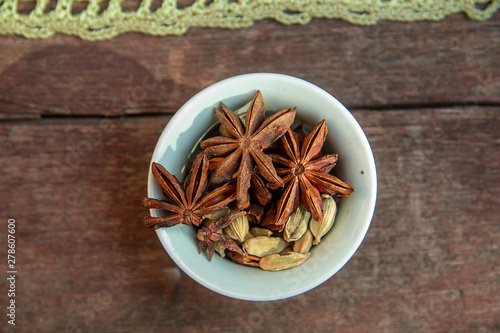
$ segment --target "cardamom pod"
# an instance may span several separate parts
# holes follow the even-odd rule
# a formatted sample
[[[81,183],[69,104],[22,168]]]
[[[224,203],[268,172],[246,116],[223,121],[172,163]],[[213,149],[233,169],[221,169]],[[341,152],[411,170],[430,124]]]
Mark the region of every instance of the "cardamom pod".
[[[275,254],[263,257],[259,262],[259,265],[262,269],[272,271],[277,271],[294,267],[298,266],[302,263],[309,257],[309,253],[305,254],[293,252],[289,252],[289,253],[285,255]]]
[[[304,254],[309,253],[310,248],[312,247],[313,237],[313,236],[310,230],[308,229],[302,236],[302,237],[293,244],[293,252],[301,253]]]
[[[313,244],[314,246],[320,243],[321,239],[332,227],[334,223],[336,215],[337,209],[336,204],[334,200],[330,195],[326,194],[322,194],[321,197],[323,201],[323,210],[324,216],[322,220],[318,221],[311,219],[309,224],[309,228],[314,237]]]
[[[237,241],[241,242],[245,241],[245,238],[249,231],[249,224],[248,219],[246,215],[245,215],[238,218],[226,228],[224,228],[224,233],[228,236]]]
[[[296,210],[289,218],[285,225],[283,236],[284,240],[288,242],[292,242],[296,241],[301,238],[301,237],[305,232],[308,228],[309,224],[309,221],[311,217],[311,213],[308,212],[302,203]]]
[[[268,255],[280,253],[284,249],[288,246],[288,243],[284,241],[281,237],[277,237],[257,236],[258,237],[251,238],[247,240],[243,243],[243,248],[246,253],[259,257],[263,257]]]
[[[252,227],[250,230],[250,231],[255,237],[260,236],[267,236],[267,237],[271,236],[273,232],[271,230],[264,228],[256,227]]]

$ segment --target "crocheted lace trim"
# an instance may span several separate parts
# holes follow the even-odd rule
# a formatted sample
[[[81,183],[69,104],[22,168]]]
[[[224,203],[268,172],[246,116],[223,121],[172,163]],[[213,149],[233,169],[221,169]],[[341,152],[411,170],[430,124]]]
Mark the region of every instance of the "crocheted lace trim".
[[[431,20],[439,20],[453,13],[464,13],[472,20],[487,20],[500,8],[500,0],[238,0],[194,0],[190,1],[158,0],[32,0],[25,1],[12,0],[0,0],[0,34],[16,34],[31,38],[46,38],[58,33],[78,36],[86,40],[99,40],[108,39],[127,32],[139,32],[152,35],[182,35],[191,27],[221,28],[234,29],[252,26],[258,20],[273,19],[283,24],[306,24],[313,18],[341,19],[357,25],[374,25],[380,20],[404,21]],[[77,7],[85,9],[78,12]]]

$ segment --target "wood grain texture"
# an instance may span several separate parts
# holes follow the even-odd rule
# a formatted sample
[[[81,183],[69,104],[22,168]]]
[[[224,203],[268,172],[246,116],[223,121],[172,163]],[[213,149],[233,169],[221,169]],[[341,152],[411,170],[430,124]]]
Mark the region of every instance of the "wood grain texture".
[[[1,122],[0,167],[5,178],[0,185],[0,205],[4,218],[15,218],[18,226],[18,332],[312,332],[340,331],[353,332],[496,332],[500,327],[500,268],[498,207],[500,203],[500,109],[496,107],[468,107],[401,110],[359,110],[352,112],[366,132],[374,152],[379,176],[379,195],[374,219],[365,240],[356,254],[339,273],[314,290],[290,299],[268,303],[240,301],[220,296],[199,285],[179,270],[164,251],[152,230],[143,228],[140,222],[146,211],[137,204],[145,194],[148,163],[155,143],[170,116],[134,116],[118,118],[67,118]],[[0,239],[6,239],[6,228],[0,228]],[[6,282],[0,282],[0,288],[7,290]]]
[[[131,114],[173,113],[186,101],[201,89],[217,81],[234,75],[253,72],[275,72],[289,74],[305,79],[322,87],[350,108],[383,108],[389,105],[410,105],[500,104],[500,62],[496,45],[500,44],[500,13],[495,13],[493,20],[477,22],[466,19],[463,15],[453,15],[442,21],[405,23],[383,22],[373,27],[361,27],[334,20],[314,20],[306,26],[284,26],[272,21],[264,21],[249,29],[233,30],[192,29],[185,36],[160,38],[135,34],[128,34],[106,42],[89,43],[67,36],[59,36],[46,40],[31,41],[16,37],[0,38],[0,119],[38,118],[42,115],[95,115],[116,116]]]
[[[374,27],[361,27],[334,20],[314,20],[306,26],[284,26],[268,20],[244,30],[191,29],[185,36],[160,38],[130,33],[106,42],[89,43],[64,35],[45,40],[27,40],[16,37],[0,37],[0,209],[3,221],[15,217],[17,225],[17,327],[0,322],[0,332],[424,332],[498,332],[500,328],[500,224],[497,208],[500,204],[500,57],[500,12],[487,22],[475,22],[456,14],[442,21],[410,23],[383,22]],[[298,76],[322,87],[350,108],[367,135],[375,155],[379,180],[378,200],[373,222],[361,247],[342,270],[322,285],[302,295],[276,302],[245,302],[224,297],[207,290],[180,271],[164,251],[153,230],[143,228],[140,222],[147,213],[138,203],[145,196],[147,169],[154,145],[171,115],[199,90],[226,77],[249,72],[277,72]],[[4,277],[0,282],[0,306],[6,306],[8,286]],[[0,227],[0,247],[5,249],[6,227]]]

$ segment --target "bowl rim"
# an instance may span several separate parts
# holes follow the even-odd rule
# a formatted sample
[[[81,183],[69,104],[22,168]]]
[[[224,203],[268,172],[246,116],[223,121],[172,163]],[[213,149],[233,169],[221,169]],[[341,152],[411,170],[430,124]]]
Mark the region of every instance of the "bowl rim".
[[[253,295],[241,292],[229,291],[218,285],[208,282],[195,272],[171,249],[172,245],[166,234],[164,229],[157,229],[156,233],[163,247],[178,267],[198,283],[209,289],[222,295],[237,299],[253,301],[271,301],[295,296],[319,286],[334,275],[350,260],[361,244],[370,226],[374,214],[377,194],[377,176],[374,156],[366,135],[357,121],[347,108],[343,105],[333,96],[323,89],[305,80],[285,74],[271,73],[251,73],[233,76],[214,83],[206,87],[197,93],[181,106],[166,125],[156,143],[149,166],[147,191],[148,197],[152,197],[152,184],[155,180],[151,172],[151,163],[159,159],[160,148],[166,140],[172,129],[176,127],[184,115],[185,110],[191,110],[193,106],[202,102],[205,95],[229,84],[234,85],[250,80],[260,79],[285,80],[300,84],[321,94],[337,107],[350,122],[355,125],[356,135],[360,140],[364,150],[369,153],[366,157],[372,175],[369,179],[371,191],[367,205],[366,218],[363,229],[359,231],[355,243],[344,256],[340,263],[321,279],[316,279],[314,283],[303,285],[291,291],[285,291],[271,296],[261,295]],[[151,216],[155,216],[154,210],[150,210]]]

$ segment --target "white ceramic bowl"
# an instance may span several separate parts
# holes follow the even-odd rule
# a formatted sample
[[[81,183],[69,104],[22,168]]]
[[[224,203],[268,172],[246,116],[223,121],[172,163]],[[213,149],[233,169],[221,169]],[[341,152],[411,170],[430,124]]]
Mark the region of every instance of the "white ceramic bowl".
[[[257,73],[235,76],[216,83],[201,91],[184,104],[171,119],[161,134],[151,160],[161,164],[179,179],[186,159],[196,142],[217,119],[213,110],[222,101],[229,107],[235,110],[251,100],[257,90],[261,90],[267,110],[279,110],[285,107],[297,107],[297,117],[312,127],[323,119],[327,119],[328,133],[325,145],[328,151],[339,155],[338,165],[333,169],[340,178],[349,182],[356,190],[351,196],[343,198],[339,206],[334,226],[318,246],[314,247],[308,260],[298,267],[276,272],[271,272],[236,264],[215,254],[210,263],[205,254],[199,254],[195,228],[183,225],[157,230],[157,235],[165,249],[176,264],[189,276],[207,288],[223,295],[238,299],[258,301],[276,300],[298,295],[318,286],[331,277],[351,258],[361,243],[369,227],[375,207],[377,186],[376,170],[373,155],[365,134],[351,113],[337,100],[321,88],[301,79],[282,74]],[[150,171],[148,181],[148,197],[163,198],[162,191]],[[152,216],[160,216],[163,212],[151,209]]]

